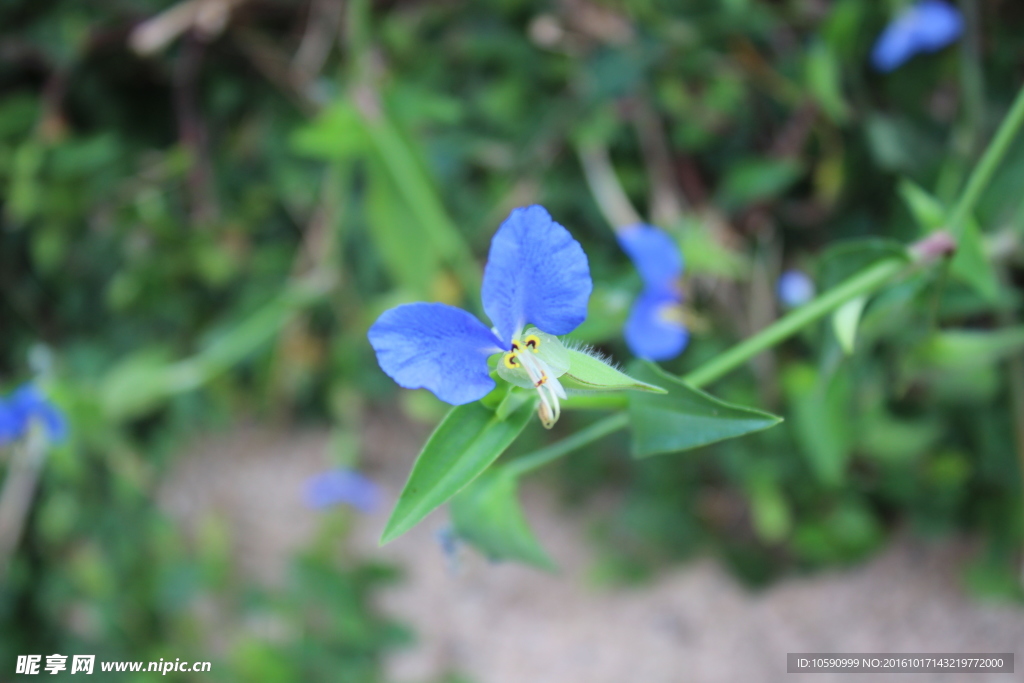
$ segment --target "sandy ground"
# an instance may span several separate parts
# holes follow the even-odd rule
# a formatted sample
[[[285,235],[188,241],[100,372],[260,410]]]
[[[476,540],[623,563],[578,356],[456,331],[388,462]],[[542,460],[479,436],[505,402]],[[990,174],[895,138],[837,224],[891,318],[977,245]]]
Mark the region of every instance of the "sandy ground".
[[[1024,608],[973,601],[959,588],[959,568],[966,558],[966,548],[959,543],[929,544],[904,538],[867,564],[854,569],[781,582],[767,590],[750,594],[710,559],[673,568],[636,588],[595,587],[586,578],[593,556],[585,541],[584,520],[560,510],[543,488],[526,488],[525,506],[539,537],[563,568],[557,576],[518,566],[488,563],[467,550],[460,553],[456,569],[441,552],[436,533],[447,523],[445,512],[435,513],[410,533],[381,550],[375,542],[426,430],[420,427],[370,422],[364,435],[369,471],[388,492],[385,509],[359,520],[350,546],[353,552],[403,566],[407,580],[381,596],[381,607],[416,630],[418,645],[393,656],[386,665],[393,681],[424,683],[452,670],[477,683],[658,683],[767,682],[800,678],[786,672],[786,652],[1017,652],[1017,674],[813,675],[813,681],[1024,681]],[[179,462],[162,495],[165,508],[188,525],[210,512],[222,515],[231,523],[239,562],[245,571],[268,584],[282,580],[288,555],[309,540],[318,516],[302,506],[301,493],[305,479],[326,467],[327,434],[319,432],[286,433],[251,428],[199,440]]]

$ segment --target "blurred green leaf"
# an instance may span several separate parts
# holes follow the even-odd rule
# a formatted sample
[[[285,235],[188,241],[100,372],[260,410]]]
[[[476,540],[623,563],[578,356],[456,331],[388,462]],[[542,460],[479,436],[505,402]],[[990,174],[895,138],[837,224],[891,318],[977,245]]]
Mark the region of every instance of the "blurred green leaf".
[[[845,375],[821,376],[808,365],[791,365],[784,373],[783,384],[791,411],[794,434],[813,472],[822,483],[835,486],[841,483],[845,475],[846,465],[850,456],[853,436],[849,416],[849,388]]]
[[[806,54],[806,70],[805,79],[808,89],[830,118],[837,123],[841,123],[849,117],[849,108],[845,101],[842,92],[841,74],[837,58],[828,44],[821,41],[814,41]]]
[[[478,402],[455,407],[438,426],[428,440],[414,463],[408,479],[382,534],[380,543],[387,543],[399,537],[417,524],[429,513],[447,501],[486,470],[514,440],[533,416],[536,403],[531,401],[522,405],[504,421]]]
[[[517,498],[518,479],[505,473],[500,469],[484,473],[454,496],[450,503],[450,511],[455,530],[458,536],[471,543],[491,559],[520,561],[548,570],[555,570],[555,564],[540,544],[529,527]]]
[[[725,175],[718,199],[723,205],[731,209],[739,209],[751,204],[776,198],[787,190],[800,178],[804,171],[802,164],[792,159],[748,159],[731,166]]]
[[[921,350],[921,355],[926,362],[935,366],[961,370],[990,365],[1024,349],[1024,325],[996,330],[947,330],[936,333],[929,339]]]
[[[986,254],[983,236],[977,223],[972,217],[965,221],[951,265],[951,271],[957,278],[974,289],[982,298],[989,302],[995,301],[999,295],[999,282],[993,266]],[[925,234],[946,227],[948,211],[939,201],[910,180],[904,178],[900,185],[900,193]]]
[[[631,365],[631,373],[644,381],[658,384],[668,389],[666,394],[638,392],[629,395],[629,414],[632,433],[632,455],[639,458],[691,449],[767,429],[781,422],[782,418],[757,410],[727,403],[690,386],[650,363],[639,362]]]
[[[862,296],[849,301],[834,312],[831,319],[836,337],[845,353],[850,356],[854,350],[858,326],[862,312],[867,302],[867,297]]]
[[[818,267],[819,277],[823,290],[831,289],[855,274],[880,261],[887,259],[909,260],[906,248],[901,244],[893,240],[869,237],[841,241],[833,244],[824,251],[820,258]]]

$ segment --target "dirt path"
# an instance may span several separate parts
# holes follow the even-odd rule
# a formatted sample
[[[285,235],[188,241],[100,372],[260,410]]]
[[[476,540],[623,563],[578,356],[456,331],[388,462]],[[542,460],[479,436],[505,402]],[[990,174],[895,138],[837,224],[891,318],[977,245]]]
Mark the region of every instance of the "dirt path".
[[[582,522],[557,509],[546,490],[527,489],[525,507],[542,541],[563,568],[554,576],[517,566],[489,564],[467,551],[460,554],[459,570],[454,573],[437,543],[436,532],[446,524],[446,515],[435,513],[423,525],[381,550],[375,543],[389,510],[360,519],[352,541],[353,551],[402,565],[408,580],[382,596],[383,609],[412,626],[420,640],[416,647],[395,655],[387,665],[393,681],[425,683],[446,671],[460,672],[476,683],[602,683],[763,682],[793,680],[785,671],[786,652],[1017,652],[1017,672],[1024,668],[1024,610],[1006,605],[982,604],[967,598],[957,585],[966,550],[956,544],[928,545],[904,539],[886,552],[858,569],[781,582],[763,593],[749,594],[711,560],[676,567],[639,588],[596,588],[585,579],[591,560]],[[289,553],[303,545],[316,525],[316,514],[302,507],[301,494],[304,479],[324,468],[327,436],[319,432],[282,433],[247,428],[230,435],[205,438],[184,455],[163,494],[166,508],[188,522],[216,510],[230,521],[242,568],[264,581],[275,582],[282,578]],[[424,430],[372,422],[364,435],[371,473],[388,491],[388,508],[402,484]],[[1018,675],[914,675],[913,681],[1023,681]],[[907,676],[817,675],[815,681],[908,681]]]

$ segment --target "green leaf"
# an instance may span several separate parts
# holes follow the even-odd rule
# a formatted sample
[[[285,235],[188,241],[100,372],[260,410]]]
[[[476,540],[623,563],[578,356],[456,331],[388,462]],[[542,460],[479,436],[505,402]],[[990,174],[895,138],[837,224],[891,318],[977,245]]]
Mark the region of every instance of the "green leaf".
[[[969,217],[965,222],[950,267],[952,274],[959,280],[970,287],[986,301],[993,302],[999,297],[999,283],[994,269],[986,254],[983,235],[975,219]],[[948,211],[938,200],[910,180],[904,179],[900,186],[900,192],[923,232],[929,233],[946,226]]]
[[[947,330],[936,334],[928,341],[923,350],[924,359],[929,363],[938,367],[955,368],[979,367],[990,365],[1024,349],[1024,325],[996,330]]]
[[[556,566],[530,529],[517,498],[517,478],[499,470],[485,473],[479,477],[451,499],[450,510],[453,524],[458,535],[492,559],[520,561],[548,570],[554,570]]]
[[[849,116],[849,109],[843,97],[840,64],[834,52],[827,43],[819,40],[812,43],[806,53],[805,76],[808,91],[817,101],[832,120],[838,123],[844,122]]]
[[[693,387],[649,363],[638,363],[632,372],[642,379],[660,383],[668,388],[666,395],[639,393],[630,395],[629,412],[632,434],[632,454],[639,458],[657,454],[687,450],[766,429],[781,422],[782,418],[762,411],[727,403]]]
[[[782,194],[792,186],[803,174],[803,166],[797,161],[790,159],[764,159],[752,158],[740,162],[732,166],[725,177],[719,198],[721,204],[731,209],[737,209],[755,203],[772,199]]]
[[[567,389],[594,391],[613,391],[634,390],[663,394],[667,391],[661,387],[639,381],[623,373],[596,357],[582,351],[571,349],[567,349],[569,356],[569,368],[559,381]]]
[[[857,331],[862,312],[867,302],[867,296],[862,296],[851,300],[836,310],[832,317],[833,329],[840,344],[846,354],[851,355],[854,349]]]
[[[381,544],[388,543],[411,529],[433,510],[447,501],[486,470],[515,439],[532,417],[536,402],[530,401],[522,405],[504,420],[477,402],[453,408],[429,438],[418,457],[381,537]]]
[[[825,376],[806,364],[792,364],[783,375],[783,383],[792,418],[793,433],[809,465],[821,482],[830,485],[837,485],[842,482],[851,452],[853,437],[850,418],[850,387],[847,375]]]
[[[894,259],[909,260],[907,251],[902,244],[893,240],[872,237],[847,240],[838,242],[825,250],[819,262],[818,270],[822,291],[827,291],[870,266],[885,259]]]
[[[128,358],[109,372],[99,389],[99,398],[108,417],[115,420],[135,417],[155,408],[172,396],[199,388],[249,357],[275,337],[296,312],[322,300],[332,283],[324,279],[306,279],[290,285],[277,296],[243,319],[233,321],[212,334],[204,348],[193,356],[173,362],[163,353],[143,353]]]
[[[366,131],[362,118],[352,104],[340,100],[328,107],[311,122],[297,129],[291,136],[289,141],[293,151],[301,155],[321,159],[343,160],[364,155],[368,150]]]
[[[985,252],[983,237],[977,223],[972,217],[965,221],[950,267],[951,273],[958,279],[972,288],[986,301],[992,302],[999,298],[999,284],[995,271]]]

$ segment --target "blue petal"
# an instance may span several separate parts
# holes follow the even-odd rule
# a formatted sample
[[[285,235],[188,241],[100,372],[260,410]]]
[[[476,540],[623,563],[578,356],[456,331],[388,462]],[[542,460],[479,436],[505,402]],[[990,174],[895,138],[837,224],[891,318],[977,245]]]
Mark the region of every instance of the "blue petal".
[[[942,0],[922,0],[903,12],[891,23],[885,29],[876,42],[872,52],[872,61],[876,69],[887,72],[899,67],[919,52],[931,52],[943,48],[958,39],[963,31],[964,24],[962,15],[958,9]]]
[[[683,324],[666,316],[672,307],[679,307],[679,299],[670,293],[653,290],[646,290],[634,301],[624,332],[627,345],[636,356],[655,361],[664,361],[675,357],[685,349],[689,339],[689,333]]]
[[[813,299],[815,295],[815,286],[812,280],[804,273],[798,270],[788,270],[781,275],[777,284],[777,294],[782,304],[790,308],[799,306]]]
[[[957,8],[940,0],[924,0],[915,7],[918,17],[918,44],[920,49],[926,51],[935,51],[945,47],[955,41],[962,35],[964,28],[963,16]]]
[[[911,58],[918,51],[913,16],[905,14],[888,25],[876,41],[872,50],[871,59],[874,66],[878,71],[889,72],[899,67]]]
[[[647,289],[663,291],[670,288],[683,272],[683,260],[678,244],[669,234],[653,226],[639,224],[622,229],[618,234],[619,244],[633,262]]]
[[[25,384],[11,395],[11,406],[19,415],[25,430],[34,418],[40,420],[50,442],[58,443],[67,437],[67,424],[62,412],[33,384]]]
[[[486,326],[466,311],[442,303],[414,303],[402,305],[384,312],[369,329],[368,338],[376,353],[379,366],[401,386],[407,388],[426,388],[442,400],[455,406],[478,400],[494,388],[495,382],[489,375],[487,360],[490,355],[502,351],[498,340]]]
[[[17,440],[23,435],[26,427],[24,415],[16,406],[9,402],[0,400],[0,447]]]
[[[564,227],[554,221],[544,207],[534,206],[514,209],[494,235],[483,280],[482,297],[484,308],[507,349],[514,336],[528,323],[552,335],[568,334],[584,321],[592,285],[587,258],[582,248]]]
[[[315,509],[322,509],[341,504],[347,504],[365,513],[371,513],[379,506],[381,491],[375,482],[358,472],[346,469],[326,471],[307,480],[305,491],[305,499],[308,506]]]

